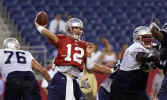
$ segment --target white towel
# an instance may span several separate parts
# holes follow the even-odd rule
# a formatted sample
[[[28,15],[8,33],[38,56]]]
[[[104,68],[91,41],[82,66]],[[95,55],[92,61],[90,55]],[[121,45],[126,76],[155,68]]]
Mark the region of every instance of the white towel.
[[[66,95],[65,100],[76,100],[74,94],[73,84],[73,80],[70,76],[66,75],[67,82],[66,85]]]

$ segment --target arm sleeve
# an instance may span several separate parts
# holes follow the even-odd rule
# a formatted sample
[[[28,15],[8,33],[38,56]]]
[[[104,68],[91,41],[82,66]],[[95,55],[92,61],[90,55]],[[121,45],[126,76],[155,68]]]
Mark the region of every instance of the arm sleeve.
[[[48,40],[49,42],[57,48],[60,46],[58,45],[61,45],[64,41],[61,40],[65,38],[65,35],[63,34],[58,34],[56,35],[59,40],[58,43],[54,43],[53,40],[49,39]]]
[[[87,57],[86,64],[86,68],[89,70],[93,69],[95,62],[89,57]]]
[[[136,59],[137,61],[142,63],[146,62],[150,62],[152,60],[148,53],[142,52],[138,52],[136,55]]]
[[[130,51],[129,51],[132,57],[134,57],[136,60],[137,61],[141,63],[149,62],[154,60],[157,59],[157,55],[154,55],[151,53],[146,49],[140,46],[136,48],[135,48]]]
[[[30,58],[31,60],[34,59],[34,58],[30,52]]]
[[[128,51],[129,52],[131,56],[136,58],[136,57],[139,52],[143,52],[144,50],[141,48],[136,48],[136,49]]]
[[[32,64],[32,61],[34,58],[31,53],[27,51],[28,53],[27,58],[28,56],[28,61],[27,59],[28,63]]]
[[[57,44],[54,45],[57,47],[57,48],[62,45],[65,41],[64,41],[66,37],[64,34],[59,34],[55,35],[57,36],[59,40]]]

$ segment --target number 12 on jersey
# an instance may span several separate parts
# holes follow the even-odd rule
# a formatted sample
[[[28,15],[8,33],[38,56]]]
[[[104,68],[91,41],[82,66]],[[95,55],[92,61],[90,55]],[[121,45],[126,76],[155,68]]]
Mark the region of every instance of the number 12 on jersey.
[[[75,47],[74,49],[75,51],[79,51],[82,53],[75,53],[72,55],[72,44],[67,44],[66,48],[67,46],[67,56],[65,57],[65,61],[71,61],[72,60],[71,55],[73,58],[73,60],[78,63],[81,64],[82,62],[83,61],[79,58],[82,58],[84,55],[84,49],[79,47]]]

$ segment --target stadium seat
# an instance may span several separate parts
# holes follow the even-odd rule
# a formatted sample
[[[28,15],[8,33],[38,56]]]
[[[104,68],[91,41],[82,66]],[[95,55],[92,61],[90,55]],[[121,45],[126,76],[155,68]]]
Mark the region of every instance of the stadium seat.
[[[21,35],[25,39],[25,43],[27,43],[31,45],[39,45],[44,44],[42,45],[48,46],[47,47],[49,51],[53,51],[53,47],[50,46],[52,46],[44,37],[39,35],[36,30],[33,24],[34,19],[37,12],[41,11],[46,11],[48,15],[49,19],[49,21],[54,18],[56,13],[61,13],[64,19],[66,14],[71,13],[74,17],[78,17],[82,19],[84,21],[85,31],[85,38],[87,41],[91,41],[96,43],[100,43],[100,42],[99,38],[102,36],[106,36],[113,45],[114,50],[116,50],[116,52],[120,52],[120,48],[123,43],[132,43],[132,33],[134,28],[138,25],[148,25],[150,22],[153,15],[163,20],[166,16],[167,2],[161,2],[158,0],[140,0],[136,3],[135,1],[131,0],[75,0],[25,0],[27,1],[21,0],[3,0],[3,4],[7,10],[12,20],[13,20],[17,27]],[[36,39],[41,43],[33,41],[34,36],[39,38]],[[29,32],[33,33],[34,34],[29,34]]]

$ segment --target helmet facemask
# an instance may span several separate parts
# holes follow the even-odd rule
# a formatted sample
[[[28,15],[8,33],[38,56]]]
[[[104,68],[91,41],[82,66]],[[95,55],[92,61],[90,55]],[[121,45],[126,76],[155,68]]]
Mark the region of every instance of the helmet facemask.
[[[144,47],[150,49],[148,48],[152,48],[152,35],[150,34],[146,35],[143,35],[141,39],[142,43]]]
[[[150,31],[150,28],[149,28],[145,26],[140,26],[136,28],[133,34],[134,42],[140,42],[144,47],[149,49],[152,48],[152,35]]]

